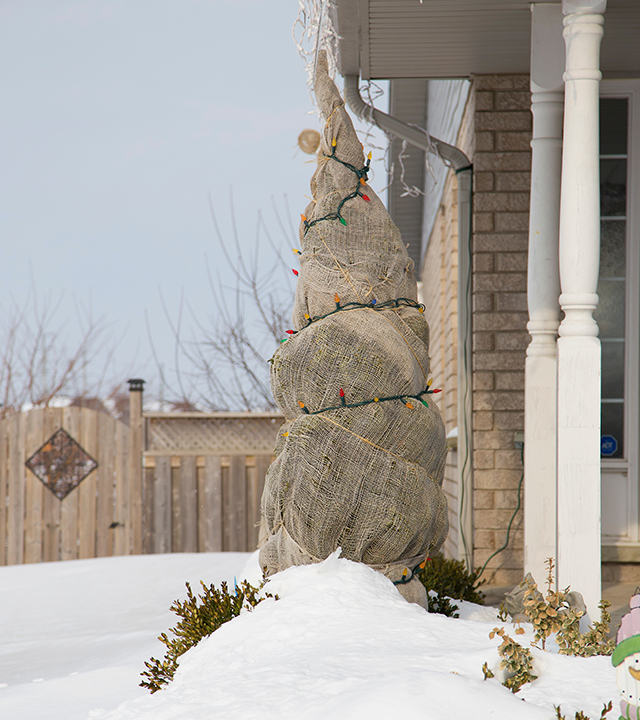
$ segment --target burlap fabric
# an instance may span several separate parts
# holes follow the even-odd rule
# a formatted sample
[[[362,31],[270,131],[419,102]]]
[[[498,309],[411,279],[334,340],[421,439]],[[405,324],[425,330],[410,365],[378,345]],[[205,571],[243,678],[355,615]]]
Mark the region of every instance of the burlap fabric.
[[[426,396],[427,405],[405,398],[309,414],[322,409],[340,405],[340,388],[347,403],[406,394],[415,396],[426,388],[429,370],[428,327],[417,306],[380,310],[364,307],[338,312],[308,325],[309,319],[330,314],[337,306],[352,302],[365,305],[403,298],[417,300],[412,261],[382,202],[366,184],[362,189],[370,201],[358,196],[348,201],[340,211],[346,225],[335,219],[313,221],[335,212],[339,202],[359,185],[355,173],[330,157],[336,139],[335,156],[359,169],[365,166],[363,151],[336,87],[328,75],[326,57],[320,55],[314,89],[325,121],[316,173],[310,182],[314,200],[306,209],[300,233],[302,250],[293,317],[296,334],[279,347],[272,360],[271,383],[276,401],[286,417],[275,451],[277,457],[267,472],[262,502],[262,543],[259,560],[267,576],[291,566],[321,561],[341,546],[343,557],[373,566],[395,581],[439,548],[447,534],[447,502],[441,489],[446,452],[444,427],[437,406]],[[417,579],[397,587],[408,600],[426,605],[424,589]]]

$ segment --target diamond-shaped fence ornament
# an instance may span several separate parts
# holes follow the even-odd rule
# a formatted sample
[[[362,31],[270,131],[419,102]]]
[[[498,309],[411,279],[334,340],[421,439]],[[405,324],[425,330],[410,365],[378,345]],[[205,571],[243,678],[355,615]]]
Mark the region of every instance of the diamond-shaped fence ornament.
[[[61,500],[80,484],[82,480],[98,467],[98,463],[63,429],[59,429],[49,440],[26,461],[25,465]]]

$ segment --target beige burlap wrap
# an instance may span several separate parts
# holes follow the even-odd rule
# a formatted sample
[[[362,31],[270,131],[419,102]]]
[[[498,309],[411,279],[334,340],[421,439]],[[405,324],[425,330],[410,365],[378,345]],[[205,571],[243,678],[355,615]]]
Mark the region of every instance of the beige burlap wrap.
[[[336,87],[328,75],[326,58],[320,54],[314,90],[325,121],[317,169],[310,183],[314,201],[307,207],[300,231],[301,254],[293,317],[296,334],[282,344],[272,359],[271,384],[276,401],[286,417],[275,450],[276,458],[268,470],[262,500],[262,544],[259,561],[268,576],[294,565],[320,562],[341,546],[343,557],[372,566],[395,581],[441,546],[447,534],[447,502],[441,489],[446,453],[444,425],[431,395],[423,396],[429,407],[412,397],[426,389],[429,371],[428,326],[416,303],[417,294],[412,261],[382,202],[368,185],[363,185],[353,170],[334,159],[331,155],[359,170],[365,166],[364,152]],[[407,599],[426,605],[424,588],[417,579],[396,586]],[[335,213],[341,201],[358,187],[361,193],[345,203],[339,212],[346,224],[337,219],[321,219]],[[405,395],[401,398],[349,408],[341,405]],[[373,309],[398,297],[408,301],[396,308]],[[333,312],[349,303],[368,306]]]

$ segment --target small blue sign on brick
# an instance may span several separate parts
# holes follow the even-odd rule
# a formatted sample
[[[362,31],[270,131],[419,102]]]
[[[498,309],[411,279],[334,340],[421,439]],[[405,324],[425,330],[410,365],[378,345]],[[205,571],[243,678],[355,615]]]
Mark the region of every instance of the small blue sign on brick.
[[[601,455],[606,457],[615,454],[618,448],[618,442],[613,436],[609,435],[605,435],[601,437]]]

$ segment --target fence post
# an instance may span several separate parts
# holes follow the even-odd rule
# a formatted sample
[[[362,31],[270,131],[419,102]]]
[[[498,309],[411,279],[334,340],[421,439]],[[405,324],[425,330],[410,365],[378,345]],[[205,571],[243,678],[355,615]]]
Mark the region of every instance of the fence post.
[[[142,404],[143,388],[145,381],[141,379],[128,379],[130,395],[129,400],[130,417],[129,424],[129,493],[131,548],[132,554],[142,554],[142,523],[143,477],[142,459],[143,447],[143,429]]]

